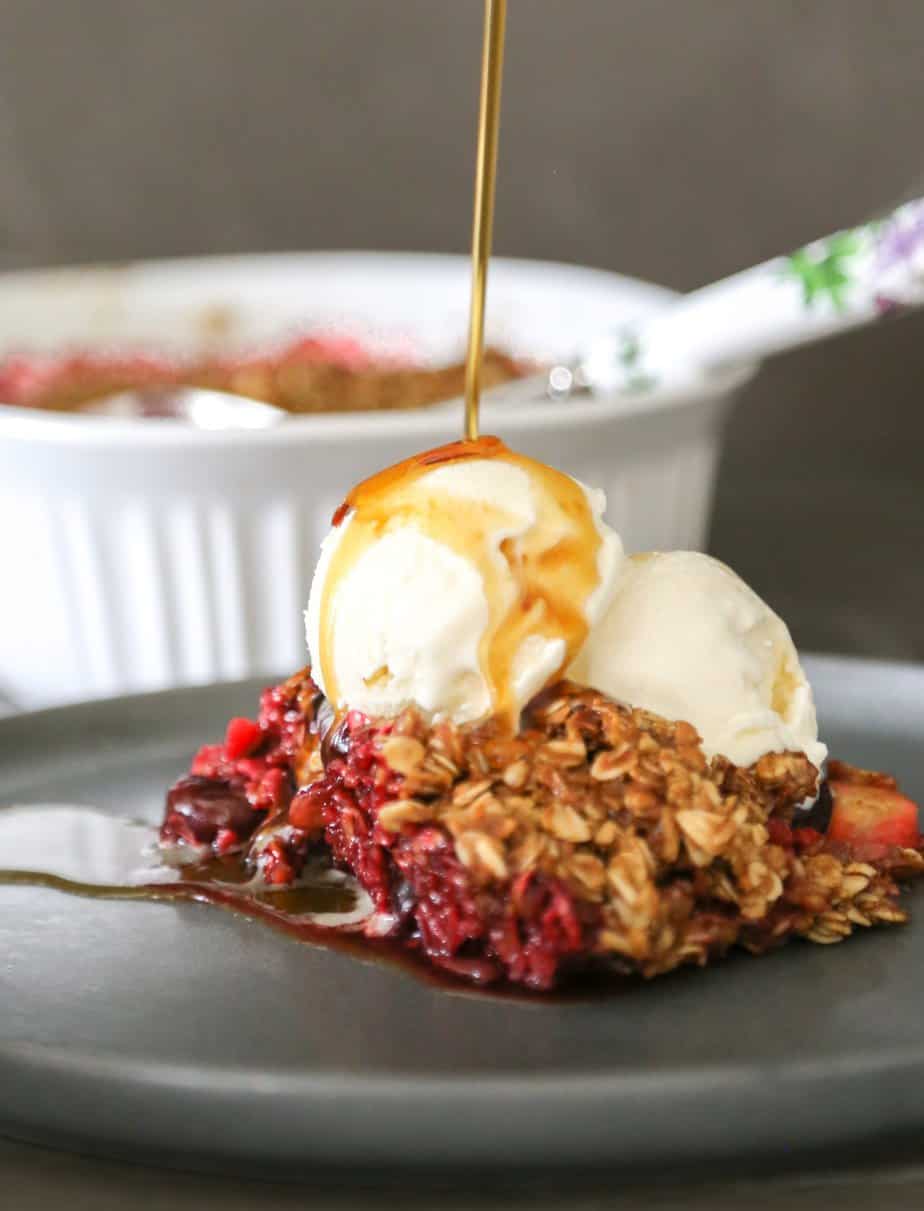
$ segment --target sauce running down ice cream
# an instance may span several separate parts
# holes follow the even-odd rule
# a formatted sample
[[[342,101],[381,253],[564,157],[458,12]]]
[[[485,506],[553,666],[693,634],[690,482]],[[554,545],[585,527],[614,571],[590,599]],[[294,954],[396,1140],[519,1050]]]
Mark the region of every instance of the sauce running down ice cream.
[[[494,713],[515,728],[522,706],[546,685],[563,675],[608,604],[623,558],[620,538],[601,520],[606,499],[565,474],[510,450],[498,438],[485,437],[473,442],[457,442],[398,464],[362,483],[349,494],[322,549],[305,618],[314,675],[335,709],[360,709],[369,714],[393,714],[409,704],[462,723]]]
[[[337,512],[314,578],[305,622],[314,678],[336,711],[357,710],[371,716],[393,716],[409,705],[460,724],[499,715],[515,730],[521,709],[535,694],[564,675],[632,706],[693,724],[706,749],[746,767],[768,752],[801,751],[820,769],[827,753],[818,732],[812,692],[785,624],[730,568],[699,552],[648,553],[625,558],[620,538],[603,520],[605,497],[560,472],[512,451],[496,438],[450,444],[393,466],[355,487]]]

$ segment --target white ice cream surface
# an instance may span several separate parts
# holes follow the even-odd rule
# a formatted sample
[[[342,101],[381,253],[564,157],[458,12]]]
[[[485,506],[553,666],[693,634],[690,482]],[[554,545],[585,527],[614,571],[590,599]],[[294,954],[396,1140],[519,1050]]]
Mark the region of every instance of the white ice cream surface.
[[[322,601],[330,611],[328,673],[335,682],[336,708],[350,707],[372,715],[394,715],[409,705],[463,723],[486,717],[495,701],[483,667],[483,642],[496,615],[516,605],[521,588],[515,572],[517,559],[542,557],[574,534],[575,518],[553,501],[554,492],[525,466],[495,458],[440,464],[410,483],[399,507],[341,572],[339,582],[328,586],[333,557],[358,516],[352,512],[324,541],[305,619],[314,677],[330,697],[320,658]],[[518,708],[563,673],[629,704],[696,726],[706,751],[747,767],[769,751],[802,750],[819,769],[827,754],[819,740],[813,696],[786,625],[735,573],[715,559],[692,551],[624,557],[621,539],[602,521],[605,495],[582,486],[601,541],[597,558],[598,581],[582,606],[590,631],[583,649],[567,671],[565,638],[535,629],[520,640],[509,671],[510,698]],[[454,509],[467,538],[455,544]],[[447,545],[447,516],[454,546]],[[485,584],[493,581],[491,602]]]
[[[434,468],[421,481],[428,492],[436,492],[478,505],[486,502],[500,507],[517,520],[516,529],[522,529],[535,522],[536,508],[529,476],[522,468],[499,459],[470,459],[464,461],[447,463]]]
[[[329,596],[324,590],[332,559],[354,518],[352,513],[324,540],[306,613],[306,629],[314,679],[327,694],[321,662],[321,600],[328,595],[333,618],[329,659],[336,672],[338,708],[348,706],[373,715],[393,715],[412,703],[431,715],[446,715],[461,723],[485,717],[492,708],[492,695],[480,664],[481,641],[490,624],[490,609],[481,574],[474,562],[425,534],[407,515],[366,548]],[[500,573],[499,583],[512,604],[518,590],[501,544],[522,538],[537,522],[536,487],[525,469],[498,459],[476,459],[438,466],[417,481],[420,509],[425,511],[433,497],[457,499],[459,509],[485,509],[484,553]],[[522,642],[514,658],[511,673],[513,699],[521,705],[562,672],[567,650],[563,640],[533,633]],[[584,490],[601,540],[597,561],[601,580],[585,605],[588,624],[594,625],[609,602],[624,554],[619,537],[602,522],[605,496]],[[561,535],[552,529],[547,536],[550,547],[563,535],[569,522],[563,518]]]
[[[393,715],[414,702],[427,712],[446,711],[474,719],[490,709],[490,697],[479,668],[479,640],[488,622],[488,605],[477,571],[457,554],[410,527],[393,530],[363,552],[329,605],[335,613],[332,654],[342,702],[371,714]],[[310,650],[319,651],[320,591],[310,597],[307,623]],[[324,566],[351,521],[349,517],[326,541],[316,577],[323,583]],[[322,677],[319,662],[314,663],[316,681]]]
[[[604,520],[607,501],[603,490],[590,488],[578,481],[586,495],[601,543],[598,552],[597,566],[599,579],[597,588],[592,592],[585,604],[585,612],[589,623],[592,627],[599,621],[612,600],[625,564],[625,552],[621,538]]]
[[[801,750],[819,768],[827,755],[826,747],[819,742],[813,696],[785,624],[740,578],[717,560],[692,551],[637,556],[627,561],[609,610],[593,632],[569,674],[617,699],[675,720],[687,720],[698,729],[707,753],[721,753],[739,765],[748,765],[770,751]]]

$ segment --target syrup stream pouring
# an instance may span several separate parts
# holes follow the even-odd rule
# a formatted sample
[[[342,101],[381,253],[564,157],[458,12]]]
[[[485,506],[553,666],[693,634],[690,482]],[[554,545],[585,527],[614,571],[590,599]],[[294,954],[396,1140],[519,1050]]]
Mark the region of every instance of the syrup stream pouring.
[[[506,16],[506,0],[485,0],[484,32],[472,238],[472,275],[469,330],[465,379],[465,438],[471,442],[479,437],[478,418],[483,357],[485,300],[489,257],[491,250],[495,193],[496,167]]]

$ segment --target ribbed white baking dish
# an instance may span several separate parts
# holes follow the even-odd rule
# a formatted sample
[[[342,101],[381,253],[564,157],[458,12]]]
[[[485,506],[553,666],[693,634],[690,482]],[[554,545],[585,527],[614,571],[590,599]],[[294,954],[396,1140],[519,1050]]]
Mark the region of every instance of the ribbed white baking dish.
[[[305,658],[301,619],[318,545],[336,505],[352,482],[393,460],[460,435],[461,416],[455,409],[295,418],[271,430],[208,433],[174,423],[57,415],[0,406],[0,694],[26,705],[295,669]],[[403,254],[337,253],[200,259],[0,275],[0,351],[125,346],[177,349],[249,344],[293,330],[322,326],[441,360],[461,354],[467,315],[468,265],[464,257]],[[488,406],[482,429],[607,491],[609,516],[630,549],[700,547],[706,535],[723,419],[748,371],[703,377],[681,390],[626,400]],[[663,306],[673,297],[661,288],[597,270],[556,264],[498,259],[491,269],[488,332],[490,341],[537,358],[567,357],[593,336]]]

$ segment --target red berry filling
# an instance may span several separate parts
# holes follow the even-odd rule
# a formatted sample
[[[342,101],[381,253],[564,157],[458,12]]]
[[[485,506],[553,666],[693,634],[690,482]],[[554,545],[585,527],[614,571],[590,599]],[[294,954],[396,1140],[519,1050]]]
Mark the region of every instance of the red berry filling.
[[[351,871],[371,897],[376,909],[395,918],[393,932],[424,953],[431,961],[483,983],[505,977],[541,990],[553,987],[567,958],[587,949],[596,915],[593,909],[577,903],[563,883],[545,876],[527,875],[506,888],[479,889],[457,857],[452,837],[441,826],[408,824],[399,832],[383,829],[377,820],[380,807],[400,796],[403,778],[384,762],[377,742],[391,730],[388,724],[376,727],[358,712],[351,712],[341,733],[343,753],[327,761],[323,778],[296,795],[288,815],[292,824],[311,829],[323,823],[326,842],[336,862]]]
[[[262,397],[278,391],[277,378],[292,380],[316,367],[360,374],[374,365],[372,356],[358,341],[348,336],[326,335],[322,337],[302,336],[280,347],[237,356],[197,358],[186,360],[141,352],[124,353],[84,351],[55,354],[14,354],[0,360],[0,401],[26,407],[66,407],[116,391],[182,385],[188,382]],[[403,364],[404,358],[382,356],[375,361],[384,368]]]
[[[371,720],[355,710],[336,722],[305,673],[262,695],[258,719],[232,718],[222,744],[201,748],[188,775],[169,794],[161,837],[227,854],[249,845],[239,870],[279,889],[297,881],[313,844],[322,838],[332,860],[353,875],[370,896],[377,914],[367,925],[370,940],[384,933],[444,969],[479,984],[504,979],[538,990],[554,987],[569,968],[605,965],[652,976],[689,961],[704,963],[736,942],[759,954],[792,936],[839,941],[853,925],[902,920],[896,880],[924,871],[917,810],[888,777],[831,762],[831,778],[808,813],[796,808],[816,786],[817,772],[802,754],[780,754],[742,770],[718,759],[709,765],[690,726],[636,712],[583,687],[566,685],[537,705],[518,736],[502,735],[491,721],[465,730],[406,711],[395,720]]]
[[[183,842],[193,846],[212,846],[217,853],[226,853],[240,845],[252,832],[261,818],[261,814],[253,809],[240,785],[228,781],[193,774],[178,781],[168,793],[165,816],[161,829],[161,839],[168,842]]]
[[[304,701],[318,692],[308,677],[300,676],[262,693],[258,719],[233,718],[228,725],[224,743],[202,746],[192,761],[190,776],[178,782],[168,795],[167,809],[160,836],[166,842],[180,841],[199,846],[208,845],[221,855],[242,846],[266,818],[287,808],[294,790],[294,763],[304,743],[310,720]]]
[[[247,718],[237,717],[231,720],[227,726],[224,747],[226,757],[233,762],[249,755],[260,743],[263,738],[263,731],[258,723]]]

